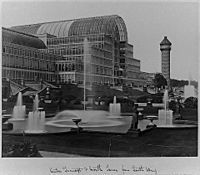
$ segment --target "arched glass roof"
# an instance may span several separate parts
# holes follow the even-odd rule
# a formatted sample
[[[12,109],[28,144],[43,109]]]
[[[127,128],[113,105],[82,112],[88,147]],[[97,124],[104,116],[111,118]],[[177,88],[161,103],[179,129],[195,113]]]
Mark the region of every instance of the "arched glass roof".
[[[37,37],[33,36],[23,33],[22,33],[12,30],[5,28],[1,28],[3,29],[2,32],[2,36],[5,41],[16,44],[26,46],[35,48],[40,49],[45,49],[46,47],[44,43],[39,39]]]
[[[58,37],[64,37],[77,35],[98,34],[102,33],[110,35],[117,37],[121,41],[128,41],[127,31],[126,26],[123,20],[120,16],[116,15],[112,15],[110,16],[106,16],[94,17],[86,18],[71,20],[60,21],[52,22],[37,24],[23,26],[19,26],[13,27],[11,28],[18,30],[28,33],[33,34],[41,34],[48,33],[52,35],[54,35]]]
[[[127,31],[126,26],[122,18],[116,15],[111,15],[113,16],[107,16],[88,18],[75,20],[70,27],[68,32],[68,36],[78,35],[82,35],[93,34],[103,33],[111,35],[116,35],[116,31],[117,31],[119,36],[120,41],[128,41]],[[116,30],[116,26],[117,26],[117,30]]]
[[[38,29],[36,34],[41,34],[48,33],[52,35],[54,35],[58,37],[68,36],[68,32],[70,27],[73,22],[74,21],[65,21],[63,22],[47,23],[41,25]]]

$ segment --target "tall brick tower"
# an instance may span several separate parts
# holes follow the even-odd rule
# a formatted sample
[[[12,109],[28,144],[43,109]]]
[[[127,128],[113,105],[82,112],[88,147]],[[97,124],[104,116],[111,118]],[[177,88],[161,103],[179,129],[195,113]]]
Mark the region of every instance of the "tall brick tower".
[[[165,36],[163,40],[162,40],[160,44],[161,56],[162,62],[161,60],[162,72],[163,76],[166,78],[167,82],[168,90],[170,87],[170,55],[171,47],[172,43],[167,39],[167,36]]]

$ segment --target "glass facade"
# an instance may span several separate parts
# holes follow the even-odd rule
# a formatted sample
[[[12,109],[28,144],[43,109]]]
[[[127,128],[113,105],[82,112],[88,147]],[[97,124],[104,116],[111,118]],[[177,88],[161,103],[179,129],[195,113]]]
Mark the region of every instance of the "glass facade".
[[[83,42],[86,37],[88,41],[88,50],[86,62],[86,83],[91,84],[95,83],[100,84],[121,85],[125,84],[131,85],[140,81],[140,60],[135,59],[133,56],[133,46],[128,43],[128,38],[126,26],[122,18],[116,15],[112,15],[110,16],[103,16],[61,21],[51,22],[29,25],[11,27],[11,29],[33,35],[39,38],[44,43],[46,48],[38,49],[48,54],[58,55],[55,60],[54,70],[58,80],[62,82],[72,82],[80,84],[83,84],[84,60],[84,46]],[[34,64],[36,70],[39,68]],[[43,67],[44,71],[47,67]]]
[[[8,78],[14,80],[21,80],[21,79],[34,81],[35,80],[42,80],[51,82],[56,80],[57,76],[55,73],[55,60],[59,58],[58,57],[57,55],[47,53],[43,51],[44,46],[40,42],[42,41],[38,39],[39,42],[37,43],[37,39],[33,38],[35,39],[35,44],[36,44],[38,48],[40,43],[41,45],[41,50],[37,48],[33,47],[33,43],[31,43],[32,37],[24,34],[20,34],[20,33],[3,28],[2,33],[2,40],[3,38],[2,47],[2,78]],[[26,40],[26,38],[31,44],[27,44]],[[26,37],[25,39],[23,38]]]
[[[87,56],[88,61],[87,62],[87,67],[88,79],[89,79],[87,83],[91,84],[92,83],[106,83],[113,84],[114,65],[113,56],[117,60],[116,56],[120,57],[118,53],[115,57],[114,53],[117,54],[117,49],[114,51],[112,38],[103,34],[98,35],[76,36],[71,37],[51,38],[47,39],[47,43],[48,47],[47,52],[61,55],[65,58],[62,60],[56,60],[56,71],[59,72],[61,82],[71,81],[82,84],[83,83],[84,59],[84,46],[83,42],[85,37],[87,37],[89,45],[89,52]]]

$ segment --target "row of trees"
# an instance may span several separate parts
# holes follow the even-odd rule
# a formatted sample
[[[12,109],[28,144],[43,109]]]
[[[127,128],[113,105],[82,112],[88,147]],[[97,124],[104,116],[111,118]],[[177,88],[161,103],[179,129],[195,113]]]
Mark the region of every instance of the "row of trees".
[[[160,73],[156,73],[154,79],[153,78],[153,83],[156,88],[164,88],[167,84],[167,82],[163,75]],[[170,79],[170,86],[173,87],[182,87],[189,84],[188,80],[182,80]],[[196,89],[198,85],[198,82],[196,81],[191,81],[191,85],[193,85]]]
[[[171,79],[170,82],[171,86],[174,87],[182,87],[189,84],[188,80],[181,80]],[[190,82],[192,86],[193,85],[196,89],[198,85],[198,82],[196,81],[192,81]]]

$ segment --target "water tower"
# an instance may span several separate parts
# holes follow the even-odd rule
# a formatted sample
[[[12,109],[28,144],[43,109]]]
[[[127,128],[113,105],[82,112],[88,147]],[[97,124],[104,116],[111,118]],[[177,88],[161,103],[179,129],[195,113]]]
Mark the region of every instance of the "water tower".
[[[170,55],[171,47],[172,43],[167,39],[167,36],[165,36],[163,40],[162,40],[160,44],[161,56],[161,60],[162,58],[161,63],[162,73],[166,80],[167,80],[167,85],[169,89],[170,87]]]

